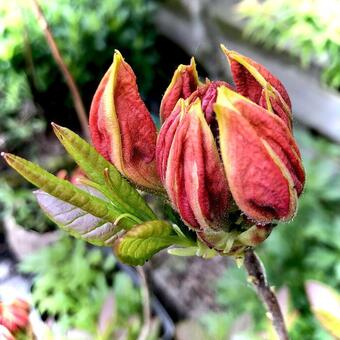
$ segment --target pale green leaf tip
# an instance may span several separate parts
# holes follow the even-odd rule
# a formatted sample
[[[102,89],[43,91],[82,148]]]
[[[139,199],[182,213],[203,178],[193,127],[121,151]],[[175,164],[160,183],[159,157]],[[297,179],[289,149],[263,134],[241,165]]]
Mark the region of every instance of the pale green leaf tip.
[[[7,164],[12,167],[11,161],[14,161],[18,156],[15,155],[10,153],[2,152],[1,153],[1,157],[3,157]]]
[[[62,130],[64,129],[66,129],[61,126],[53,122],[51,122],[51,125],[55,134],[58,138],[59,140],[61,136],[62,138]]]

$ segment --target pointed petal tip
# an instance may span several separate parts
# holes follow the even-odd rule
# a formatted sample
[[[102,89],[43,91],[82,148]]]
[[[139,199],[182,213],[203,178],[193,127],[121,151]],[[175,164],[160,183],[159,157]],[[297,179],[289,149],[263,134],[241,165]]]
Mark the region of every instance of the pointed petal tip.
[[[220,44],[220,47],[222,51],[225,55],[226,56],[229,63],[230,65],[231,59],[232,59],[236,57],[237,59],[238,53],[236,51],[229,49],[223,44]]]
[[[217,98],[215,105],[220,106],[227,106],[227,107],[235,109],[235,104],[237,101],[241,101],[253,104],[254,105],[258,106],[258,105],[250,100],[239,93],[231,89],[226,86],[223,85],[218,87],[217,92],[218,93]]]
[[[114,59],[117,58],[124,60],[124,59],[121,53],[118,49],[115,49],[114,52]]]
[[[235,110],[234,104],[236,100],[245,99],[247,98],[245,98],[234,91],[225,86],[221,85],[223,86],[218,87],[217,92],[217,96],[216,101],[214,105],[214,109],[218,115],[217,111],[219,111],[224,107]]]
[[[123,55],[121,54],[119,50],[115,49],[113,57],[113,61],[111,66],[108,71],[111,75],[112,77],[117,71],[118,65],[119,65],[123,62],[125,62]],[[111,69],[111,73],[110,71]]]
[[[187,99],[197,88],[200,83],[196,67],[195,59],[192,57],[189,65],[180,64],[175,71],[173,75],[170,83],[165,92],[161,102],[160,111],[160,116],[162,124],[167,119],[175,107],[177,102],[182,98]]]
[[[178,106],[178,105],[182,107],[186,105],[187,99],[181,98],[180,98],[177,103],[176,106]]]
[[[226,54],[229,54],[231,51],[228,49],[227,49],[225,45],[221,43],[220,46],[221,50]]]

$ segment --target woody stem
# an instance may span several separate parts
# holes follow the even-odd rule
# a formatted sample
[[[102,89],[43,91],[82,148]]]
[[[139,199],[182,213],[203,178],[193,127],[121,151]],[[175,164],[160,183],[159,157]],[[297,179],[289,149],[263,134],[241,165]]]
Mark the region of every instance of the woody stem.
[[[245,253],[244,265],[248,274],[249,279],[253,286],[257,294],[262,301],[266,308],[269,314],[269,317],[277,334],[278,340],[289,340],[288,333],[285,324],[282,312],[275,294],[268,284],[266,276],[265,269],[260,259],[252,249],[248,249]]]

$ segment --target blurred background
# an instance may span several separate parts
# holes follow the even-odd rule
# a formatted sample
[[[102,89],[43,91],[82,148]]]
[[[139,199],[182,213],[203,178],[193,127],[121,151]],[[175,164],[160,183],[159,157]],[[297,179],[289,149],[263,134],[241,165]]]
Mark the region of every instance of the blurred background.
[[[307,175],[307,183],[297,215],[292,222],[278,226],[258,252],[267,269],[269,281],[278,293],[292,339],[332,339],[340,336],[339,311],[331,306],[339,299],[340,275],[340,0],[246,0],[242,1],[222,0],[60,0],[54,1],[38,0],[41,7],[40,20],[34,10],[34,1],[0,1],[0,150],[16,153],[40,164],[55,174],[62,169],[71,173],[74,166],[54,137],[50,127],[52,121],[84,134],[70,90],[56,58],[52,53],[46,37],[51,33],[64,63],[78,88],[86,113],[100,80],[111,63],[114,50],[119,49],[135,71],[141,93],[156,121],[160,100],[178,63],[188,63],[192,55],[196,57],[200,77],[231,80],[228,65],[218,46],[222,43],[262,63],[284,83],[292,99],[295,121],[295,134],[302,152]],[[13,298],[20,297],[28,301],[32,309],[30,326],[16,334],[18,339],[33,339],[33,332],[41,339],[137,339],[143,327],[145,296],[134,271],[118,263],[110,252],[92,248],[65,235],[42,215],[32,194],[32,188],[0,161],[0,289],[0,315]],[[273,339],[273,334],[264,310],[247,280],[243,268],[239,269],[232,260],[221,258],[210,260],[177,258],[161,253],[148,263],[146,270],[152,297],[152,331],[148,339]],[[48,32],[42,21],[42,14],[48,23]]]

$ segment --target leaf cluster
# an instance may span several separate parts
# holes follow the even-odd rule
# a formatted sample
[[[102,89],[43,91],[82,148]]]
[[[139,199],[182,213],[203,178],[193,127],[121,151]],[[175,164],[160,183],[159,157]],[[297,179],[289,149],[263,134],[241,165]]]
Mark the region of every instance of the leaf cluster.
[[[112,331],[120,329],[129,329],[129,338],[135,338],[141,325],[141,298],[139,289],[134,286],[130,278],[122,272],[114,272],[115,258],[111,255],[106,255],[99,249],[87,249],[84,242],[65,237],[58,242],[26,258],[19,266],[20,271],[27,274],[33,274],[32,300],[34,304],[40,313],[46,317],[53,318],[64,331],[75,328],[87,331],[95,335],[97,331],[97,321],[103,305],[108,295],[113,292],[115,302],[111,320],[113,320]]]
[[[88,143],[69,129],[52,124],[56,135],[66,150],[75,161],[85,175],[75,184],[55,176],[33,163],[15,155],[7,153],[2,153],[5,161],[32,184],[39,188],[35,193],[38,203],[48,218],[71,235],[97,246],[114,246],[116,255],[124,262],[133,265],[141,265],[157,252],[174,244],[182,246],[196,246],[195,242],[185,236],[179,227],[173,226],[164,220],[159,220],[138,191],[124,178],[114,166],[104,158]]]
[[[40,3],[60,51],[76,82],[79,86],[83,97],[87,100],[91,98],[97,84],[112,60],[112,54],[107,52],[118,48],[129,58],[140,79],[141,89],[145,95],[153,82],[153,68],[157,60],[157,54],[154,49],[155,31],[152,27],[151,20],[154,6],[152,1],[132,0],[106,0],[100,1],[82,0],[78,1],[66,0],[59,1],[39,0]],[[60,117],[60,112],[65,112],[65,120],[68,112],[73,111],[70,95],[58,68],[55,63],[29,2],[23,1],[16,2],[0,1],[0,117],[1,121],[0,136],[0,146],[14,149],[13,145],[22,145],[30,136],[43,130],[45,125],[33,102],[39,104],[43,111],[54,117]],[[86,102],[86,107],[91,103]]]

